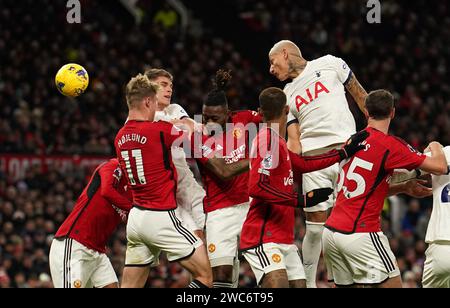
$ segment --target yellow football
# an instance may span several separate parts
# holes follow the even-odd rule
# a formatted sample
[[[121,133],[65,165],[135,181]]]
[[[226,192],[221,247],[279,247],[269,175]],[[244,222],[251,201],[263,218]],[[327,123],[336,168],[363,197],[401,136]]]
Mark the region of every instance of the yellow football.
[[[56,86],[60,93],[66,96],[71,97],[77,97],[86,91],[89,84],[89,77],[87,72],[81,65],[75,64],[67,64],[62,67],[57,73],[55,78],[55,82]]]

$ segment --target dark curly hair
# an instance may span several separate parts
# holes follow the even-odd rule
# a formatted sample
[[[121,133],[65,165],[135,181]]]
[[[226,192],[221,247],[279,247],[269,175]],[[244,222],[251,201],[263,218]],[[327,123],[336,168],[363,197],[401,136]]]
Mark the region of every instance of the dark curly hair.
[[[213,86],[214,86],[213,90],[208,93],[206,99],[204,103],[205,106],[228,106],[228,102],[225,91],[232,77],[231,75],[231,71],[221,69],[216,72],[215,78],[213,80]]]

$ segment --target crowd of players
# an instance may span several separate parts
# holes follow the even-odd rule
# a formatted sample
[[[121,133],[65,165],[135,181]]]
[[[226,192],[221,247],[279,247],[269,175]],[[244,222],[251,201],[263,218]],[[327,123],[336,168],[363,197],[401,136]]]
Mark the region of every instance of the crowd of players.
[[[20,112],[18,112],[19,116],[18,117],[20,120]],[[25,190],[26,190],[26,185],[25,187],[24,185],[25,188],[21,187]],[[51,227],[47,227],[49,228],[49,230],[51,230]],[[34,148],[32,145],[30,148]],[[52,233],[49,231],[50,235]],[[105,145],[107,143],[106,141]],[[101,129],[100,131],[102,131]],[[100,148],[102,148],[101,146]],[[25,117],[26,117],[26,116],[25,115]],[[25,122],[26,122],[26,121],[25,120]],[[445,123],[444,122],[444,124],[445,124]],[[31,137],[31,139],[32,139],[32,138]],[[72,198],[73,200],[73,197]],[[19,214],[19,216],[20,216],[20,215]],[[413,218],[413,220],[414,220],[414,219]],[[6,246],[5,245],[5,247],[6,247]],[[44,279],[44,278],[43,277],[43,279]]]

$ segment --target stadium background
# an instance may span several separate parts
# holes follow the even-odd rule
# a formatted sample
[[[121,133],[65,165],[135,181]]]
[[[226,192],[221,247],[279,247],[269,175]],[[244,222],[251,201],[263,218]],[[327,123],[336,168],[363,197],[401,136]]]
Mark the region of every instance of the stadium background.
[[[233,70],[234,78],[228,92],[231,109],[256,109],[258,93],[268,85],[283,86],[268,73],[267,51],[279,39],[290,39],[299,44],[306,59],[312,59],[329,53],[344,58],[367,90],[385,88],[395,93],[397,101],[397,117],[392,126],[392,133],[401,136],[421,151],[432,139],[450,145],[450,94],[448,65],[450,60],[450,14],[448,1],[382,1],[382,24],[368,24],[366,20],[366,1],[231,0],[207,1],[194,0],[182,1],[187,10],[181,14],[165,1],[137,0],[137,10],[129,11],[118,1],[81,1],[82,24],[68,24],[66,20],[66,1],[34,0],[2,0],[0,8],[0,287],[51,287],[48,264],[49,245],[55,232],[70,210],[85,184],[93,166],[113,153],[112,139],[126,117],[126,107],[123,97],[123,86],[131,77],[149,67],[163,67],[175,75],[173,102],[180,103],[191,115],[200,113],[203,98],[210,88],[210,79],[216,69],[223,67]],[[431,210],[431,198],[419,200],[402,196],[386,200],[383,224],[402,273],[405,287],[420,287],[425,248],[424,237]],[[53,78],[59,67],[68,62],[81,63],[89,72],[91,80],[89,91],[75,101],[62,97],[54,87]],[[190,278],[178,265],[163,261],[162,266],[152,271],[148,285],[154,287],[184,287]],[[126,240],[123,225],[110,241],[108,253],[119,276],[122,270]],[[241,269],[240,287],[253,287],[255,282],[249,266],[243,261]],[[364,120],[353,100],[348,98],[359,128],[364,127]],[[297,219],[296,234],[299,247],[305,230],[302,218]],[[325,269],[321,261],[319,272],[319,286],[326,287]],[[187,11],[187,22],[182,18]]]

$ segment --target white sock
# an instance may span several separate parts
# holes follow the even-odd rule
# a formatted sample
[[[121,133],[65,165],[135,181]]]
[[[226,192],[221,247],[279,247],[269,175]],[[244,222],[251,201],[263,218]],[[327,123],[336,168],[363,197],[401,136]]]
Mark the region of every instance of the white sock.
[[[302,243],[302,251],[303,261],[306,278],[307,288],[316,288],[316,279],[317,269],[320,257],[322,246],[321,240],[324,227],[324,223],[317,223],[306,221],[306,233]]]

